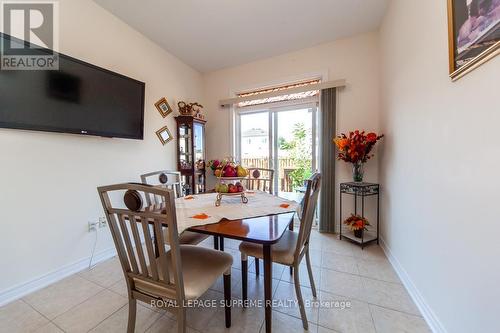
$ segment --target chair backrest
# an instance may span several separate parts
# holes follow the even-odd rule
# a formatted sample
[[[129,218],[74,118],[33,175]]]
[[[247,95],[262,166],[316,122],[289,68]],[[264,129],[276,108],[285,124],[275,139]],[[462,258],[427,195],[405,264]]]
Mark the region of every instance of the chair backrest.
[[[295,255],[299,256],[304,246],[308,244],[311,232],[315,214],[315,210],[317,205],[321,182],[321,173],[315,173],[305,182],[307,183],[305,195],[303,199],[301,212],[300,221],[299,235]]]
[[[259,190],[267,192],[273,195],[274,173],[274,169],[252,168],[248,168],[247,189],[254,190]]]
[[[135,284],[140,282],[158,287],[167,294],[168,298],[179,301],[184,299],[184,289],[181,271],[181,264],[175,206],[175,198],[172,190],[149,185],[128,183],[101,187],[97,188],[107,218],[118,255],[130,291],[141,293],[135,288]],[[144,207],[142,198],[150,195],[161,196],[163,204]],[[170,247],[168,254],[165,250],[165,244],[164,235],[167,235]],[[168,233],[162,232],[165,226]],[[145,250],[142,245],[142,238],[145,244]],[[155,231],[152,235],[150,226]],[[168,263],[169,260],[171,264],[170,269]]]
[[[173,190],[176,198],[184,196],[184,193],[182,187],[182,180],[181,173],[176,171],[163,170],[161,171],[157,171],[141,175],[141,183],[146,184],[153,185],[171,189]],[[148,205],[157,204],[161,203],[160,198],[156,196],[147,196],[146,199]]]

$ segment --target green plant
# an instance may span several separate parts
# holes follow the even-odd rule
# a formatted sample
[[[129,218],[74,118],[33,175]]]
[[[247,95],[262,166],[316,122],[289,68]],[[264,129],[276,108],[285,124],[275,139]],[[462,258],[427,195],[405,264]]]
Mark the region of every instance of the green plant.
[[[284,138],[280,137],[279,142],[280,149],[288,151],[289,156],[293,163],[295,169],[290,174],[290,178],[292,183],[292,187],[298,187],[303,186],[305,180],[311,177],[312,173],[312,150],[310,129],[306,129],[304,123],[296,123],[292,131],[293,137],[290,141],[286,141]]]

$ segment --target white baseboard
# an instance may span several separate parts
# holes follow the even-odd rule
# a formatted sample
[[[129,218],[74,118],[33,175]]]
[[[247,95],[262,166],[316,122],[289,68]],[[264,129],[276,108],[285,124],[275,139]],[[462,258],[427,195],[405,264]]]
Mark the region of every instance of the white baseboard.
[[[427,303],[412,281],[410,277],[406,271],[399,262],[397,258],[393,255],[390,249],[387,245],[383,238],[380,238],[380,245],[397,274],[413,300],[422,314],[423,317],[429,326],[433,333],[447,333],[447,331],[436,315]]]
[[[89,264],[90,256],[89,257],[82,259],[41,276],[30,281],[25,282],[6,290],[0,292],[0,306],[7,304],[37,290],[41,289],[64,278],[88,268]],[[114,247],[108,249],[95,254],[91,264],[99,263],[116,255],[116,251]]]

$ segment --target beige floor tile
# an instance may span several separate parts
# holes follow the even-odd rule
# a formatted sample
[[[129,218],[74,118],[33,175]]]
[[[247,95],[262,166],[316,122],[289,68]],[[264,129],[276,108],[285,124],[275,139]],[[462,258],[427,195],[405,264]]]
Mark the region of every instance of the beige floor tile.
[[[225,316],[224,311],[218,311],[214,317],[203,331],[205,333],[246,333],[254,333],[259,331],[264,319],[264,309],[256,307],[243,308],[238,306],[232,308],[231,315],[232,322],[230,328],[225,328]]]
[[[276,301],[278,306],[273,309],[277,311],[301,319],[300,311],[297,300],[294,284],[282,281],[281,280],[272,300]],[[307,320],[312,323],[317,324],[318,318],[318,307],[312,294],[311,289],[303,286],[301,286],[301,291],[305,305]]]
[[[223,294],[221,293],[209,290],[199,299],[205,303],[201,304],[198,304],[198,306],[194,306],[187,309],[186,317],[188,326],[198,331],[203,332],[205,327],[207,327],[213,317],[215,317],[219,311],[223,311],[223,308],[220,303],[223,299]]]
[[[342,272],[353,274],[359,274],[359,272],[356,258],[349,256],[333,253],[325,252],[322,258],[322,263],[321,267]]]
[[[35,333],[64,333],[61,329],[57,327],[54,323],[50,322],[49,323],[36,330]]]
[[[299,268],[299,279],[300,285],[310,288],[311,287],[307,267],[305,263],[306,262],[302,262]],[[314,281],[317,289],[318,289],[320,285],[321,273],[321,269],[316,266],[312,266],[313,276]],[[294,278],[292,274],[291,276],[287,267],[282,275],[281,280],[287,282],[294,283]]]
[[[321,305],[319,313],[318,325],[341,333],[375,333],[375,328],[372,319],[368,303],[363,302],[351,299],[345,297],[324,292],[320,292]]]
[[[54,323],[68,333],[75,332],[87,332],[98,325],[102,321],[111,315],[127,303],[127,299],[117,294],[107,290],[104,290],[96,295],[59,316],[54,319]]]
[[[178,332],[177,323],[176,321],[165,316],[163,316],[153,324],[146,332],[149,333],[176,333]],[[199,333],[199,331],[189,327],[187,327],[186,332],[189,333]]]
[[[48,324],[49,320],[36,311],[26,303],[21,300],[17,300],[2,307],[0,307],[0,332],[17,333],[34,332],[40,327]]]
[[[418,316],[414,316],[372,305],[369,306],[372,314],[376,329],[378,333],[429,333],[431,332],[423,318]]]
[[[351,298],[360,299],[363,295],[363,285],[360,277],[359,276],[341,272],[325,269],[321,269],[321,283],[320,290],[335,294],[340,295]]]
[[[25,301],[38,311],[51,320],[78,304],[84,301],[103,290],[104,289],[94,283],[82,278],[77,275],[73,275],[25,297],[22,299]]]
[[[413,302],[405,288],[400,284],[391,283],[382,281],[375,280],[363,277],[361,278],[364,289],[362,297],[358,298],[366,301],[371,304],[383,306],[391,309],[416,315],[420,315],[419,310]]]
[[[354,246],[353,251],[353,255],[357,258],[365,260],[387,260],[387,258],[385,254],[380,246],[376,244],[370,244],[363,249],[359,246],[353,245]]]
[[[262,276],[258,277],[253,274],[248,274],[248,283],[247,292],[249,300],[264,300],[264,280]],[[232,297],[235,299],[242,299],[242,284],[239,282],[237,286],[232,287]],[[273,296],[280,281],[280,280],[276,279],[272,279],[272,290]]]
[[[277,333],[303,333],[301,332],[317,333],[318,328],[316,324],[309,323],[309,327],[308,330],[305,330],[300,319],[275,311],[273,311],[272,316],[272,332]],[[263,325],[260,332],[265,333],[265,326]]]
[[[122,279],[110,286],[108,289],[116,293],[117,293],[126,298],[128,298],[128,294],[126,282],[124,278]]]
[[[89,332],[96,333],[114,333],[114,332],[118,333],[127,332],[128,316],[128,304],[120,309],[102,322],[96,327]],[[137,333],[141,332],[145,332],[149,327],[153,325],[155,321],[159,319],[163,314],[161,313],[155,312],[145,307],[140,305],[139,301],[137,307],[136,319],[135,332]]]
[[[318,331],[316,332],[321,333],[340,333],[340,332],[329,329],[324,327],[318,326]]]
[[[357,266],[359,271],[359,275],[374,279],[390,282],[397,283],[402,283],[390,263],[386,260],[363,260],[361,259],[357,261]]]
[[[288,267],[285,266],[280,264],[274,263],[272,265],[272,278],[275,279],[280,279],[282,275],[286,268],[288,271]],[[252,257],[249,257],[248,266],[248,272],[250,273],[254,273],[255,275],[255,264]],[[262,258],[259,262],[260,271],[259,272],[261,277],[263,277],[264,273],[263,265],[263,261]]]
[[[92,269],[83,271],[79,273],[80,276],[101,286],[106,288],[109,287],[124,277],[123,273],[119,259],[116,257],[103,262],[98,265]]]
[[[331,238],[322,241],[322,247],[323,255],[327,252],[335,253],[343,255],[354,256],[355,246],[346,240],[342,240],[342,241],[335,238]]]

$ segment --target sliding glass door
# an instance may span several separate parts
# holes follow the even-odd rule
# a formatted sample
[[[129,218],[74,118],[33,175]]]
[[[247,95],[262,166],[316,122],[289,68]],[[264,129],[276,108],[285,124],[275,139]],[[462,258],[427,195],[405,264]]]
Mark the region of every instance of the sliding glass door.
[[[303,184],[316,168],[316,152],[317,134],[316,117],[317,105],[313,104],[306,104],[276,107],[272,107],[250,110],[237,110],[236,115],[235,141],[236,145],[236,155],[245,166],[250,167],[270,168],[275,170],[274,188],[277,193],[299,193],[304,191]]]

